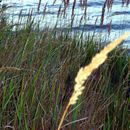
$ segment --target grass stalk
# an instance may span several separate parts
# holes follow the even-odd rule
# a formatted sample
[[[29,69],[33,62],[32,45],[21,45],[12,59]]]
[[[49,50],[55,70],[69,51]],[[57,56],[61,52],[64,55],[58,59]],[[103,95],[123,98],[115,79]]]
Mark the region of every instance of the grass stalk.
[[[73,93],[71,97],[70,98],[68,105],[66,107],[65,111],[64,111],[59,124],[58,127],[58,129],[56,130],[60,130],[60,129],[63,123],[65,117],[67,113],[70,106],[75,104],[77,102],[78,98],[83,92],[84,88],[85,90],[85,86],[83,86],[83,85],[87,79],[95,69],[97,69],[100,65],[104,63],[108,56],[107,56],[109,52],[110,52],[118,45],[129,36],[129,33],[125,33],[125,34],[118,38],[114,41],[109,44],[102,50],[101,51],[100,53],[96,54],[96,56],[94,56],[90,64],[85,67],[80,69],[75,79],[76,84],[75,84]]]

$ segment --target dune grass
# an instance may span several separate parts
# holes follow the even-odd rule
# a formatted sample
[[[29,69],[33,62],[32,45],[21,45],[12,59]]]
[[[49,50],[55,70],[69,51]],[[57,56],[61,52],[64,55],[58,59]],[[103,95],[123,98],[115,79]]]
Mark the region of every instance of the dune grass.
[[[92,37],[90,36],[82,37],[83,34],[76,32],[71,37],[71,28],[67,30],[57,29],[56,28],[52,29],[45,28],[41,30],[38,25],[34,26],[33,21],[26,22],[23,27],[16,25],[8,24],[6,19],[1,19],[0,22],[0,129],[3,130],[11,129],[16,130],[56,130],[62,115],[74,90],[75,78],[79,69],[90,63],[92,59],[104,46],[98,38],[97,36]],[[130,121],[129,104],[130,100],[129,95],[130,71],[130,64],[129,66],[130,59],[126,49],[123,49],[122,45],[120,45],[108,55],[107,61],[92,73],[92,74],[84,84],[85,88],[83,93],[79,98],[78,102],[74,106],[70,106],[69,110],[61,127],[62,130],[128,130],[130,126]]]
[[[49,29],[42,31],[33,29],[26,26],[21,31],[21,29],[14,31],[8,31],[4,30],[0,36],[1,40],[0,49],[0,98],[0,129],[7,129],[11,128],[17,130],[35,130],[39,129],[44,130],[55,130],[58,126],[62,114],[74,89],[73,87],[75,82],[74,80],[79,69],[89,63],[94,55],[100,51],[103,47],[100,42],[95,40],[89,36],[84,40],[78,36],[74,38],[71,38],[68,32],[61,31],[61,34],[55,30],[49,31]],[[129,118],[128,103],[129,99],[127,95],[127,91],[129,87],[129,57],[126,50],[120,46],[110,53],[106,63],[93,72],[93,73],[85,83],[85,90],[78,103],[69,109],[69,111],[62,127],[63,130],[88,129],[102,129],[106,130],[117,129],[125,129],[129,128]],[[7,30],[11,27],[8,25]]]

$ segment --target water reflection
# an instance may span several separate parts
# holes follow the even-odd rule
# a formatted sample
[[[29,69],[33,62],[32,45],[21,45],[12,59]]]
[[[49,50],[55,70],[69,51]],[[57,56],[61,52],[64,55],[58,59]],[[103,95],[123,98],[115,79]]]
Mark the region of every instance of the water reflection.
[[[28,16],[28,12],[32,9],[32,17],[34,17],[36,22],[40,20],[43,16],[44,14],[44,21],[41,22],[41,28],[45,25],[51,27],[53,27],[56,23],[58,27],[62,27],[67,28],[67,26],[71,24],[74,31],[77,30],[84,30],[87,32],[95,30],[98,32],[102,32],[106,33],[111,32],[110,38],[114,39],[114,36],[124,31],[129,31],[130,29],[130,12],[129,7],[125,7],[125,5],[129,4],[127,0],[121,1],[123,0],[71,0],[26,0],[20,1],[16,0],[10,1],[12,0],[5,0],[0,3],[2,8],[12,6],[10,9],[9,7],[7,12],[6,10],[7,17],[8,15],[13,21],[17,23],[18,21],[17,19],[21,10],[21,16],[24,22]],[[104,3],[105,1],[106,1],[105,6]],[[72,19],[73,21],[73,26],[72,23]],[[101,22],[101,18],[102,16],[102,20]],[[95,23],[96,20],[96,25]]]

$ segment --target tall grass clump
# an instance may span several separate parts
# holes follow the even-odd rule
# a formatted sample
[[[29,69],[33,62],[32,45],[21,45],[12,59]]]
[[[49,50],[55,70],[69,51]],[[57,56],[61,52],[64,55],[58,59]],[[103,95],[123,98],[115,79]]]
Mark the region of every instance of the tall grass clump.
[[[130,79],[129,64],[129,56],[126,49],[124,49],[121,45],[116,48],[109,46],[109,49],[104,46],[97,36],[89,36],[83,37],[83,34],[77,32],[71,33],[72,28],[67,30],[60,28],[57,29],[56,27],[51,29],[47,27],[42,29],[38,23],[35,23],[31,11],[25,23],[20,23],[20,17],[17,24],[10,23],[5,19],[0,21],[0,129],[3,130],[9,129],[18,130],[56,130],[59,125],[59,129],[66,130],[99,130],[97,129],[106,130],[128,130],[130,125],[129,116],[129,83]],[[108,58],[105,63],[98,67],[101,63],[100,60],[95,60],[100,64],[94,64],[92,69],[96,68],[86,80],[86,71],[89,70],[84,65],[91,63],[91,59],[98,53],[100,58],[100,51],[104,48],[103,54]],[[82,81],[82,74],[80,74],[76,81],[82,88],[78,91],[73,87],[75,84],[75,78],[80,68],[83,68],[79,71],[85,76]],[[64,122],[61,126],[59,123],[64,112],[66,110]],[[111,48],[115,48],[112,52],[108,54]],[[41,1],[39,1],[38,12],[40,8]],[[72,10],[74,10],[75,6],[74,4]],[[71,96],[75,97],[70,100]],[[65,109],[67,105],[68,109]],[[102,62],[103,64],[104,58]]]
[[[2,37],[3,42],[0,46],[0,87],[1,91],[0,96],[0,128],[5,129],[9,128],[22,130],[23,129],[27,130],[32,129],[44,129],[48,130],[57,128],[61,116],[73,91],[73,87],[75,83],[74,80],[79,69],[89,63],[94,55],[99,52],[102,47],[101,44],[90,37],[86,37],[86,41],[78,37],[78,36],[72,39],[69,32],[57,32],[56,30],[52,30],[47,29],[42,31],[38,29],[34,30],[25,26],[22,30],[17,28],[17,31],[10,32],[7,38]],[[115,50],[107,59],[106,63],[92,74],[85,83],[85,89],[83,94],[78,102],[71,110],[66,118],[65,123],[62,127],[62,129],[85,129],[98,128],[101,124],[104,128],[125,128],[128,124],[128,113],[127,109],[128,103],[125,97],[128,87],[129,76],[128,65],[128,57],[126,51],[120,47]],[[119,121],[116,119],[120,119],[120,124],[115,125],[115,121]],[[122,119],[122,114],[124,118]]]

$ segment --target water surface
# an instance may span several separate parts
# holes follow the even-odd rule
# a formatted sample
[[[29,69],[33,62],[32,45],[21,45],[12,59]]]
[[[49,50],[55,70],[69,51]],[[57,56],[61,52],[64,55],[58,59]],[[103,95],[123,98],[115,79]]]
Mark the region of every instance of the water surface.
[[[122,4],[121,0],[115,0],[113,4],[112,9],[108,11],[108,10],[105,11],[104,22],[102,26],[101,27],[101,22],[102,8],[105,0],[87,0],[87,12],[85,18],[84,15],[85,11],[84,7],[81,7],[81,5],[80,0],[77,0],[76,3],[73,16],[74,16],[73,29],[75,31],[82,31],[82,30],[87,33],[94,32],[98,34],[98,35],[102,35],[111,40],[117,37],[123,33],[127,31],[130,31],[130,8],[127,6],[122,6]],[[41,28],[46,26],[49,27],[54,27],[57,21],[57,16],[60,6],[63,13],[64,12],[64,8],[65,6],[61,0],[56,0],[55,4],[54,5],[54,0],[41,0],[41,4],[39,8],[38,9],[39,0],[3,0],[0,5],[6,4],[11,7],[6,12],[7,16],[15,22],[17,23],[18,21],[18,17],[21,10],[22,10],[22,14],[21,15],[23,19],[23,23],[29,14],[27,13],[32,11],[32,15],[34,18],[36,22],[41,22],[41,27]],[[72,11],[73,1],[75,0],[70,0],[70,1],[65,11],[65,12],[64,16],[58,18],[58,20],[57,27],[66,29],[67,27],[71,25],[72,15]],[[130,38],[129,38],[125,41],[124,45],[130,47]],[[45,14],[44,16],[43,18],[43,14]],[[43,20],[41,21],[41,19],[45,19]],[[82,21],[81,23],[81,19],[83,19]]]

